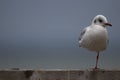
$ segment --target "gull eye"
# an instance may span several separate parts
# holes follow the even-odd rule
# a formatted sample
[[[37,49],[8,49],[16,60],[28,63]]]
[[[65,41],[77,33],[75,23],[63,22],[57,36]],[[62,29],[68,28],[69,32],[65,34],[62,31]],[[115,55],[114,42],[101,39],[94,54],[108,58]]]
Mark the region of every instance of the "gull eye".
[[[97,20],[101,23],[104,21],[101,19]]]

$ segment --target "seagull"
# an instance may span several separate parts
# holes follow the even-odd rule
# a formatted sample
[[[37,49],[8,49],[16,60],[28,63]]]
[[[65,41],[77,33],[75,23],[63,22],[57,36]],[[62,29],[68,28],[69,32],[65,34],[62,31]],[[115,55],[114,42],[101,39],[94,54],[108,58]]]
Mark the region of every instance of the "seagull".
[[[96,58],[96,64],[94,69],[98,69],[98,68],[97,64],[98,66],[99,55],[100,51],[104,51],[107,47],[109,41],[108,38],[108,33],[106,28],[109,26],[113,26],[109,23],[108,22],[105,16],[101,15],[97,15],[97,17],[96,15],[92,21],[92,24],[89,26],[83,29],[80,35],[79,40],[79,47],[82,47],[88,49],[90,51],[96,52],[97,53]]]

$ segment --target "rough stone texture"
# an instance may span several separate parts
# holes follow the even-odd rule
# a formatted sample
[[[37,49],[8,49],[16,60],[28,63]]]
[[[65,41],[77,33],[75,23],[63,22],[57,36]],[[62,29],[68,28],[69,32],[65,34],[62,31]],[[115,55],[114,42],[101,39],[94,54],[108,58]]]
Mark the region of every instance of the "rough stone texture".
[[[120,80],[120,71],[118,70],[0,70],[0,80]]]

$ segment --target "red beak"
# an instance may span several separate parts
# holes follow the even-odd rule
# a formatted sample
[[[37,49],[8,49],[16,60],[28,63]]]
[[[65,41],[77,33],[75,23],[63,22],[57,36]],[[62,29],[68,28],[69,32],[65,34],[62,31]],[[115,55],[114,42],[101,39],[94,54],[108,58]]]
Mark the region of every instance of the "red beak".
[[[103,23],[107,26],[112,26],[112,24],[108,23]]]

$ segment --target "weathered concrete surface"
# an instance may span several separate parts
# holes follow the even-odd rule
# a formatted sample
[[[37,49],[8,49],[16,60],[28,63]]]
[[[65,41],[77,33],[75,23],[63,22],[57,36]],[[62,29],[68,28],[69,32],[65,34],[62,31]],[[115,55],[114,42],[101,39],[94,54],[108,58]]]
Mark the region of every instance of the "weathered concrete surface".
[[[95,70],[97,71],[89,70],[0,70],[0,80],[120,80],[120,71],[118,70]]]

